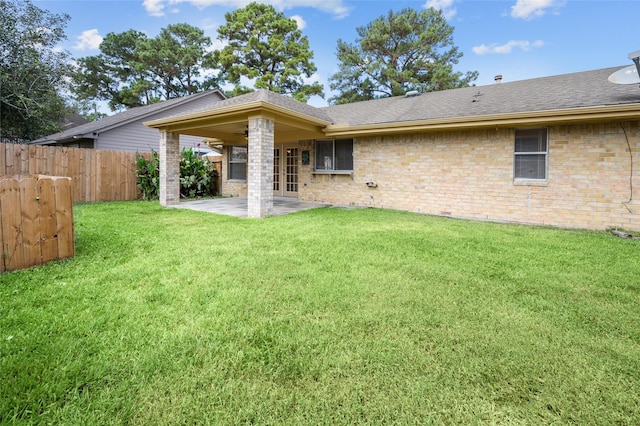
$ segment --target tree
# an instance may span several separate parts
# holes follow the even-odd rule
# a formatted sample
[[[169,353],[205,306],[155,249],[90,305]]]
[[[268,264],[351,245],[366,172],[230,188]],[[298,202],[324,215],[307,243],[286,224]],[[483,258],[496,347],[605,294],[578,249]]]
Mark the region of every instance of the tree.
[[[69,15],[58,15],[34,6],[30,0],[0,0],[0,136],[3,140],[20,141],[28,141],[58,131],[64,117],[64,101],[60,94],[66,85],[65,78],[71,68],[68,63],[69,53],[55,49],[58,43],[66,38],[64,31]]]
[[[218,40],[229,42],[222,50],[217,52],[217,60],[227,80],[236,85],[235,95],[252,90],[240,85],[242,76],[254,81],[254,88],[266,89],[283,94],[291,95],[297,100],[305,102],[313,95],[324,96],[322,86],[317,82],[310,84],[305,83],[304,78],[310,78],[317,69],[312,61],[313,53],[309,49],[308,39],[298,30],[296,21],[275,10],[273,6],[255,3],[251,3],[245,7],[225,15],[226,24],[218,28]]]
[[[99,100],[108,101],[111,109],[116,110],[123,107],[130,108],[151,103],[154,99],[150,75],[140,70],[137,46],[148,37],[143,33],[132,29],[122,33],[108,33],[100,44],[100,55],[81,58],[77,59],[77,68],[73,76],[73,84],[72,89],[80,103]]]
[[[362,27],[357,28],[358,37],[354,46],[338,39],[337,54],[340,70],[330,78],[330,89],[339,91],[337,95],[329,99],[330,103],[341,104],[383,97],[402,95],[411,90],[427,92],[468,86],[479,74],[475,71],[466,73],[454,72],[453,67],[463,55],[453,44],[453,27],[448,25],[441,11],[431,8],[419,12],[407,7],[396,14],[392,11]]]
[[[100,46],[100,54],[78,59],[78,68],[73,78],[74,82],[73,90],[80,102],[90,100],[107,100],[112,110],[135,107],[187,95],[201,91],[217,84],[216,77],[202,78],[202,70],[205,65],[211,64],[212,54],[208,51],[212,41],[199,29],[186,24],[175,24],[162,29],[157,37],[149,38],[142,32],[131,30],[119,34],[111,33],[107,34]]]
[[[139,58],[141,69],[150,72],[154,78],[154,86],[164,99],[168,99],[195,93],[218,83],[215,78],[204,80],[199,79],[204,66],[211,64],[211,53],[207,52],[211,42],[209,37],[204,36],[204,32],[200,29],[186,24],[175,24],[161,30],[160,34],[154,39],[143,40],[138,47]]]

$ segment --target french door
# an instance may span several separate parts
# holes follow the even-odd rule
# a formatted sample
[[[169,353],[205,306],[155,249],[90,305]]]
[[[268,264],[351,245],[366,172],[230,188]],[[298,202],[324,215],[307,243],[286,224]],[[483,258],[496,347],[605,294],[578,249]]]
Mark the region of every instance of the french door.
[[[273,189],[274,195],[278,196],[297,197],[298,193],[298,148],[281,145],[275,145],[274,151]]]

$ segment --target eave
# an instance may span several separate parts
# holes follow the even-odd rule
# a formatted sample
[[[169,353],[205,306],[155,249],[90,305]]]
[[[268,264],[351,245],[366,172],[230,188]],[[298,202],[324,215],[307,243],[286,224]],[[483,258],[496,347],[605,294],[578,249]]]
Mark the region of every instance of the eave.
[[[555,124],[574,124],[584,122],[594,122],[628,120],[640,119],[640,103],[612,106],[604,106],[569,109],[498,114],[477,116],[444,118],[403,122],[384,123],[356,126],[351,126],[347,124],[328,125],[324,131],[326,137],[351,137],[414,133],[467,129],[499,128],[521,126],[541,126]]]

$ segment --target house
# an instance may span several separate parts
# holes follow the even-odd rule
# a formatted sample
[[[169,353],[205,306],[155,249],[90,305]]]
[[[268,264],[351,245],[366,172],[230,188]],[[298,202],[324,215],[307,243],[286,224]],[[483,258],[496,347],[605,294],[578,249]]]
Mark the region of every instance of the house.
[[[198,110],[144,122],[148,126],[160,130],[161,204],[166,206],[179,203],[176,151],[180,135],[218,138],[223,145],[222,194],[248,196],[248,217],[268,217],[275,195],[334,204],[396,209],[462,218],[596,229],[615,227],[640,231],[640,86],[612,84],[607,78],[621,67],[617,67],[555,76],[420,94],[411,92],[403,96],[318,108],[263,90],[218,102]]]
[[[183,113],[217,102],[224,100],[225,96],[219,90],[211,90],[144,106],[138,107],[106,117],[100,120],[73,126],[65,126],[63,131],[31,142],[31,144],[64,146],[82,148],[91,148],[105,150],[116,150],[146,152],[153,150],[158,151],[158,134],[157,130],[144,126],[142,121],[158,119],[170,115]],[[185,136],[180,139],[180,148],[193,148],[204,154],[212,152],[211,148],[202,143],[203,137]]]

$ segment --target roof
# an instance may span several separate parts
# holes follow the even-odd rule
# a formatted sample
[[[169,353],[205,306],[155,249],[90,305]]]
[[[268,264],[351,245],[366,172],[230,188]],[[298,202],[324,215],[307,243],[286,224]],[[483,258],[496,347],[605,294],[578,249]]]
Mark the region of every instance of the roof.
[[[325,112],[331,117],[333,124],[345,125],[349,127],[444,119],[460,121],[471,117],[486,117],[510,114],[542,112],[640,103],[640,88],[636,85],[619,85],[608,82],[608,76],[621,67],[609,68],[519,81],[469,87],[426,93],[411,97],[400,96],[348,104],[325,107]]]
[[[640,88],[636,85],[612,84],[607,77],[622,67],[602,69],[510,82],[505,82],[426,93],[415,96],[399,96],[347,104],[316,108],[287,97],[263,89],[170,117],[147,122],[147,126],[218,138],[234,142],[233,135],[242,134],[248,115],[262,113],[275,115],[278,138],[344,137],[463,128],[474,128],[522,125],[541,125],[553,123],[584,122],[597,120],[640,119]],[[294,122],[301,129],[305,120],[314,126],[307,129],[308,133],[295,132],[285,126]]]
[[[31,142],[33,144],[42,144],[54,141],[61,141],[71,139],[75,137],[91,137],[95,134],[100,133],[106,130],[124,125],[136,120],[143,119],[163,112],[182,104],[210,95],[217,94],[217,102],[226,97],[217,89],[197,93],[144,106],[137,107],[103,118],[99,120],[76,126]]]
[[[235,107],[244,107],[258,103],[269,104],[288,110],[302,116],[307,116],[311,118],[330,123],[332,119],[323,110],[295,100],[288,96],[284,96],[264,89],[260,89],[252,92],[206,105],[202,105],[191,110],[184,111],[178,114],[164,118],[195,114],[194,115],[205,112],[213,112],[232,109]]]

